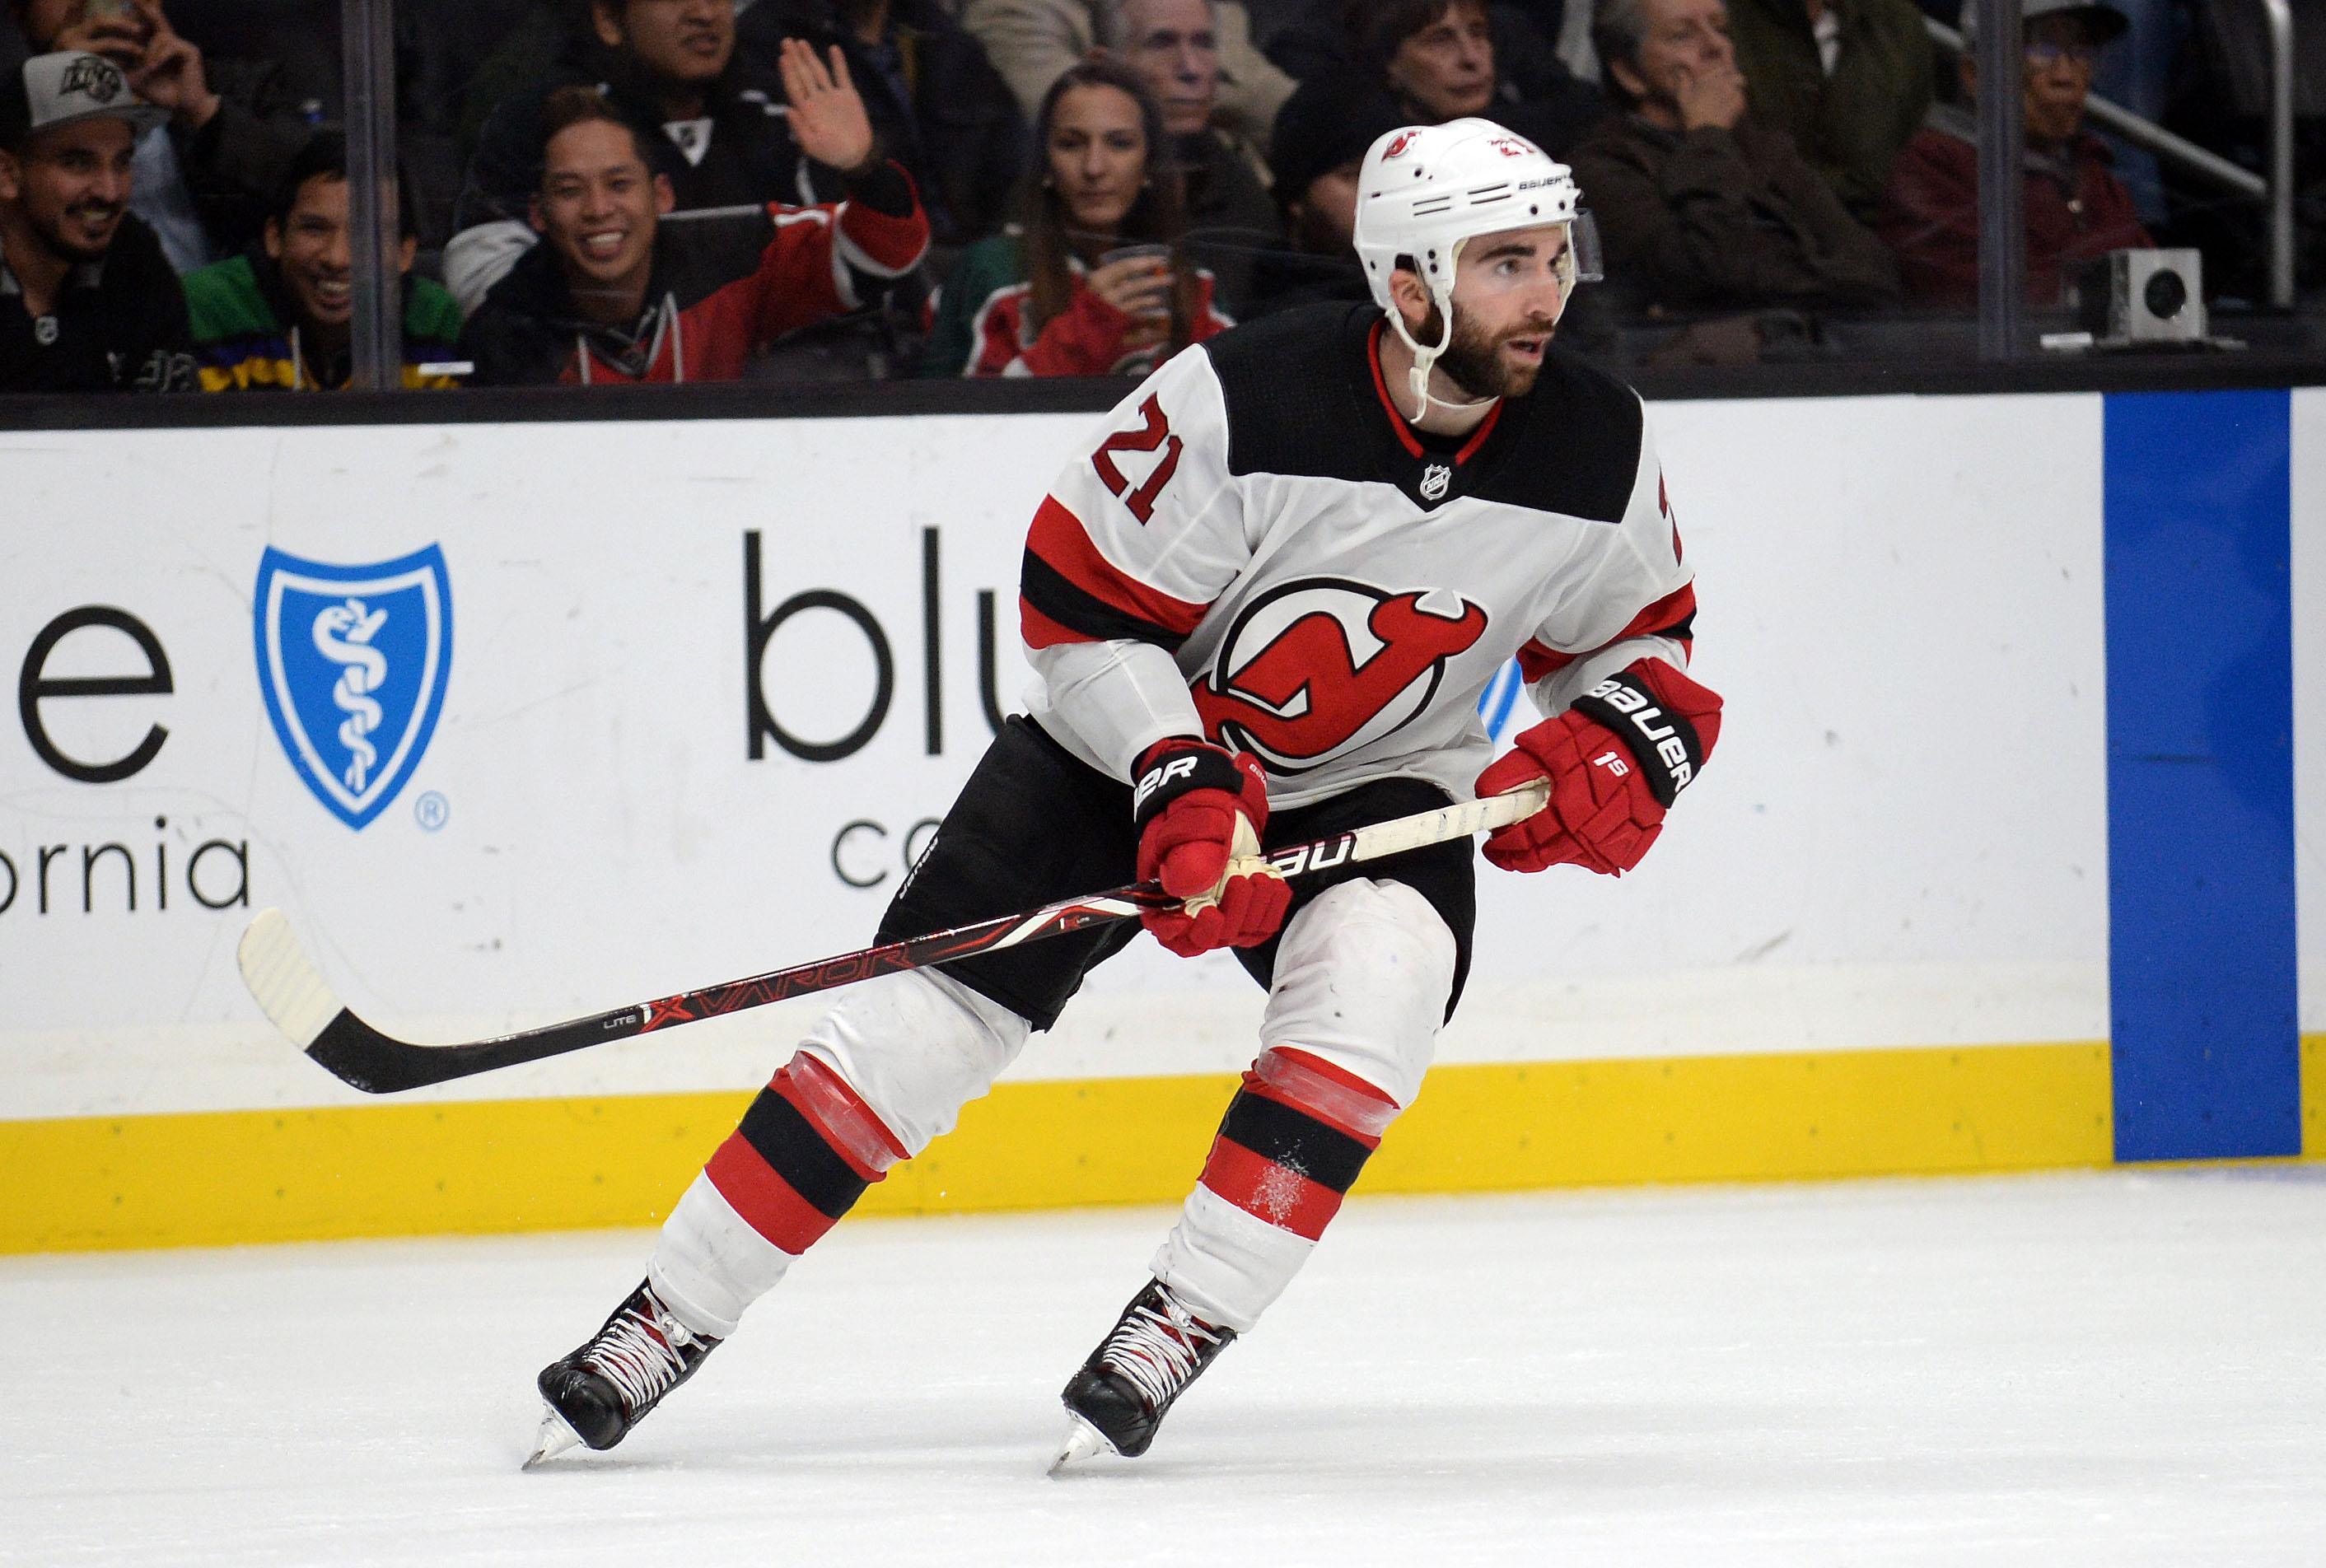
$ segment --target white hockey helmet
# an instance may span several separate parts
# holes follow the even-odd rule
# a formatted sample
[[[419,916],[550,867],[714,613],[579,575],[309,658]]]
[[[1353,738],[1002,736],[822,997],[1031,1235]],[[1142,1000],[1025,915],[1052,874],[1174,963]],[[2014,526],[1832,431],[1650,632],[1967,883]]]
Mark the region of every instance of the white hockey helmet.
[[[1562,304],[1576,283],[1600,279],[1596,237],[1570,171],[1526,139],[1488,120],[1470,116],[1435,125],[1406,127],[1382,135],[1369,149],[1361,166],[1354,240],[1373,298],[1417,358],[1411,376],[1419,419],[1427,407],[1428,370],[1453,340],[1452,293],[1457,260],[1465,242],[1484,235],[1545,224],[1567,225],[1568,244],[1561,261]],[[1430,347],[1414,340],[1391,295],[1391,278],[1400,257],[1410,257],[1438,311],[1442,324],[1440,341]]]

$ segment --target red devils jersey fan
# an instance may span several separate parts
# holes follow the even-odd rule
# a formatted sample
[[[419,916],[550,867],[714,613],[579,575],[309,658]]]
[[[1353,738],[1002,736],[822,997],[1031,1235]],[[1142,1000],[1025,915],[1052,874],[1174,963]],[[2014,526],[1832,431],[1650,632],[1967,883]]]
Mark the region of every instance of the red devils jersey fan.
[[[1382,135],[1363,161],[1355,240],[1375,304],[1306,306],[1185,349],[1130,395],[1067,464],[1031,525],[1023,568],[1022,631],[1043,686],[1033,713],[1006,724],[881,923],[882,940],[954,926],[1144,877],[1186,902],[1145,923],[1175,953],[1230,947],[1269,993],[1256,1057],[1146,1282],[1064,1389],[1071,1425],[1056,1464],[1145,1452],[1171,1403],[1286,1289],[1419,1082],[1465,981],[1475,902],[1466,839],[1285,881],[1261,857],[1264,849],[1549,779],[1549,805],[1486,840],[1493,864],[1527,872],[1568,862],[1613,876],[1638,865],[1717,740],[1721,700],[1686,673],[1695,598],[1640,400],[1551,346],[1558,320],[1594,258],[1569,171],[1496,125],[1472,118]],[[642,1284],[592,1339],[540,1375],[546,1412],[536,1455],[619,1442],[890,1165],[922,1150],[1068,1002],[1084,974],[1136,933],[1119,923],[861,985],[821,1020],[673,1210]],[[1497,668],[1519,656],[1546,719],[1493,763],[1475,706]]]
[[[863,107],[835,51],[830,70],[799,40],[786,41],[783,62],[793,135],[819,160],[841,170],[847,200],[800,209],[775,203],[744,218],[664,223],[675,199],[669,179],[654,172],[636,128],[588,87],[560,88],[545,100],[542,186],[530,214],[542,238],[489,292],[462,334],[461,349],[476,365],[473,385],[675,383],[739,380],[749,358],[784,334],[854,309],[916,267],[928,243],[928,223],[904,170],[879,156]]]

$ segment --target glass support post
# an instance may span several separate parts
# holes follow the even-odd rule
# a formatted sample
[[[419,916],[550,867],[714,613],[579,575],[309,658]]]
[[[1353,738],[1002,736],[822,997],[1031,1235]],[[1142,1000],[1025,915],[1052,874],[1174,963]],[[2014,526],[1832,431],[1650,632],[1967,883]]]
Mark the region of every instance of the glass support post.
[[[1978,246],[1978,333],[1980,359],[1990,362],[2014,359],[2021,353],[2026,273],[2024,196],[2024,46],[2022,0],[1978,0],[1976,57],[1978,90],[1977,94]]]
[[[401,280],[397,255],[400,228],[395,211],[395,116],[392,0],[340,0],[349,179],[349,239],[352,264],[351,389],[383,392],[401,385]]]

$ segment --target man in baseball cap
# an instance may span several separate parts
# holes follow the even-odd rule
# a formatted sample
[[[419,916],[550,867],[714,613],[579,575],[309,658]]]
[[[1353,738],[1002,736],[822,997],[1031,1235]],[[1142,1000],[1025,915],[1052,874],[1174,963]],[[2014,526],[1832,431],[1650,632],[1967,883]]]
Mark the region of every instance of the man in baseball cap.
[[[166,116],[135,96],[118,65],[94,53],[66,51],[34,56],[0,77],[0,391],[185,390],[192,385],[193,366],[183,293],[152,230],[128,212],[132,159],[138,133]]]
[[[2040,307],[2060,303],[2063,282],[2079,264],[2117,249],[2151,245],[2106,144],[2083,125],[2098,51],[2127,31],[2126,14],[2097,0],[2024,0],[2023,119],[2027,302]],[[1970,111],[1938,104],[1892,167],[1878,231],[1898,254],[1910,297],[1921,302],[1970,307],[1977,293],[1977,125]],[[1963,5],[1961,78],[1968,94],[1979,88],[1976,61],[1977,4]]]

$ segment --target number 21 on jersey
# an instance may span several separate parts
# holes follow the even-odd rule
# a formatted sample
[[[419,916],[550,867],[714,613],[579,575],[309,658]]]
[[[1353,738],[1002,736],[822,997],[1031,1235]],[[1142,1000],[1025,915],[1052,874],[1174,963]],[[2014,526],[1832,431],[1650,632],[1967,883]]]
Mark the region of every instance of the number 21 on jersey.
[[[1157,395],[1149,394],[1138,410],[1144,422],[1140,429],[1110,434],[1091,458],[1094,472],[1111,492],[1121,498],[1139,523],[1145,524],[1150,520],[1157,499],[1176,471],[1184,447],[1181,436],[1171,432]],[[1159,448],[1165,452],[1144,481],[1133,489],[1113,459],[1113,452],[1152,453]]]

